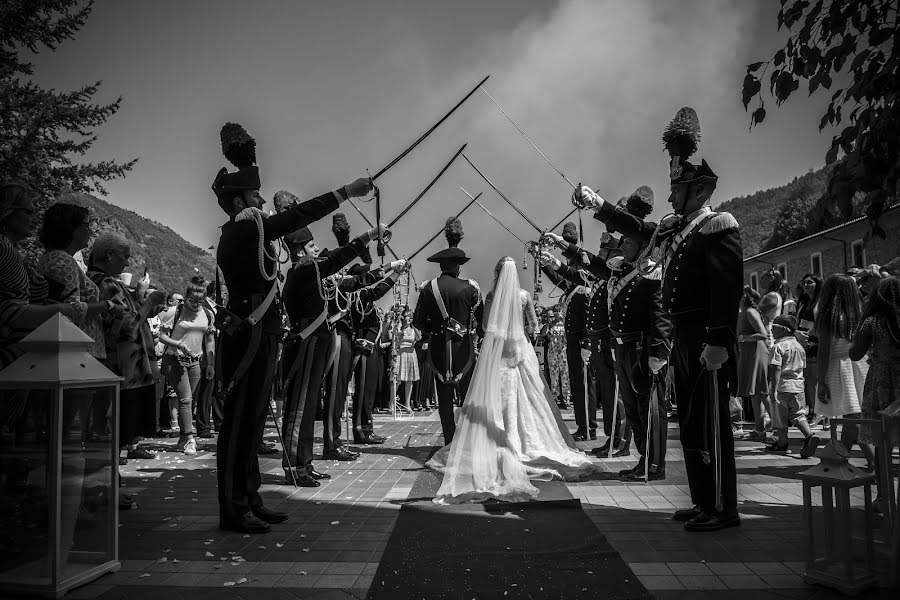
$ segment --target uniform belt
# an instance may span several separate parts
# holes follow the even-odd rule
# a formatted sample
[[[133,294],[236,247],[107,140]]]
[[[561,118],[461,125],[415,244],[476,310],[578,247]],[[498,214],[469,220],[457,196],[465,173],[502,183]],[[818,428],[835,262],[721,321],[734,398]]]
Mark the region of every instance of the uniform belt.
[[[666,311],[673,322],[678,323],[695,322],[699,320],[705,320],[707,316],[707,311],[706,307],[696,307],[674,312],[667,308]]]
[[[609,327],[602,329],[598,330],[594,329],[587,329],[586,332],[588,337],[593,338],[607,338],[612,336],[612,331]]]
[[[615,338],[617,343],[621,345],[623,344],[642,340],[644,336],[644,332],[633,332],[629,333],[612,331],[612,334]]]

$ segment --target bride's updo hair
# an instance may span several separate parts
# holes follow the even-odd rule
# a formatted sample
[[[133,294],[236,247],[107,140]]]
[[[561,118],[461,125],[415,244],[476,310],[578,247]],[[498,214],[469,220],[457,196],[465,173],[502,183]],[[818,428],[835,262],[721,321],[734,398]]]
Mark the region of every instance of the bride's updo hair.
[[[503,256],[497,264],[495,268],[495,275],[494,279],[496,283],[502,270],[503,266],[505,262],[511,262],[515,263],[515,261],[512,257],[508,256]]]

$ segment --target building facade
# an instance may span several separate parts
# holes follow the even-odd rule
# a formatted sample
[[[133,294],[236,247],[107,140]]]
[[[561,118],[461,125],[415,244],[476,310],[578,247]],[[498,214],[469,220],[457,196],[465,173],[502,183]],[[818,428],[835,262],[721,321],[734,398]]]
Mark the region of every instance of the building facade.
[[[886,233],[885,240],[875,236],[867,236],[872,228],[867,218],[863,217],[816,233],[773,249],[745,258],[743,262],[745,283],[759,291],[761,274],[771,268],[779,270],[794,292],[797,284],[805,274],[811,273],[823,278],[835,273],[843,273],[854,267],[863,267],[873,263],[882,265],[900,255],[900,205],[894,205],[884,210],[879,223]]]

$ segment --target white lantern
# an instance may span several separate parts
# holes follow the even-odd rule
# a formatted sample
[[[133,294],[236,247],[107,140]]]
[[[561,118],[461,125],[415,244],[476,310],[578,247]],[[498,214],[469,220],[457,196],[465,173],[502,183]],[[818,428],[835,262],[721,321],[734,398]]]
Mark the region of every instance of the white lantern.
[[[27,352],[0,372],[0,412],[10,433],[0,438],[0,463],[5,479],[0,486],[0,531],[8,548],[0,558],[0,596],[12,591],[60,597],[70,589],[89,582],[106,573],[118,571],[118,416],[120,379],[87,352],[92,340],[68,319],[56,314],[20,342]],[[111,437],[101,441],[85,440],[85,419],[94,401],[110,407]]]

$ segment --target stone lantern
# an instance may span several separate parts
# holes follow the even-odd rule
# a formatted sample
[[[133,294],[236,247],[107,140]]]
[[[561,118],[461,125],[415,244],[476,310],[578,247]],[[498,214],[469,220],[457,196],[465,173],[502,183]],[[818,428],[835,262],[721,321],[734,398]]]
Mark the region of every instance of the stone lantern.
[[[13,592],[59,597],[74,587],[87,583],[106,573],[118,570],[118,412],[120,379],[86,351],[93,340],[62,315],[53,316],[20,342],[27,352],[0,372],[0,411],[8,428],[0,439],[0,538],[6,550],[0,557],[0,597]],[[93,403],[111,407],[111,439],[92,441],[85,440],[87,416]]]
[[[820,459],[820,463],[798,474],[803,484],[803,516],[807,559],[804,580],[810,584],[819,584],[836,589],[845,594],[854,595],[865,589],[878,585],[879,581],[874,572],[873,506],[871,486],[877,475],[866,473],[849,463],[849,452],[836,438],[836,423],[832,422],[832,439],[815,455]],[[864,565],[855,564],[852,554],[852,517],[850,503],[850,489],[863,487],[865,506],[865,533],[866,560]],[[811,493],[813,487],[822,487],[823,529],[824,539],[820,541],[815,540],[816,529],[814,525]],[[816,555],[819,547],[824,552],[821,556]]]

